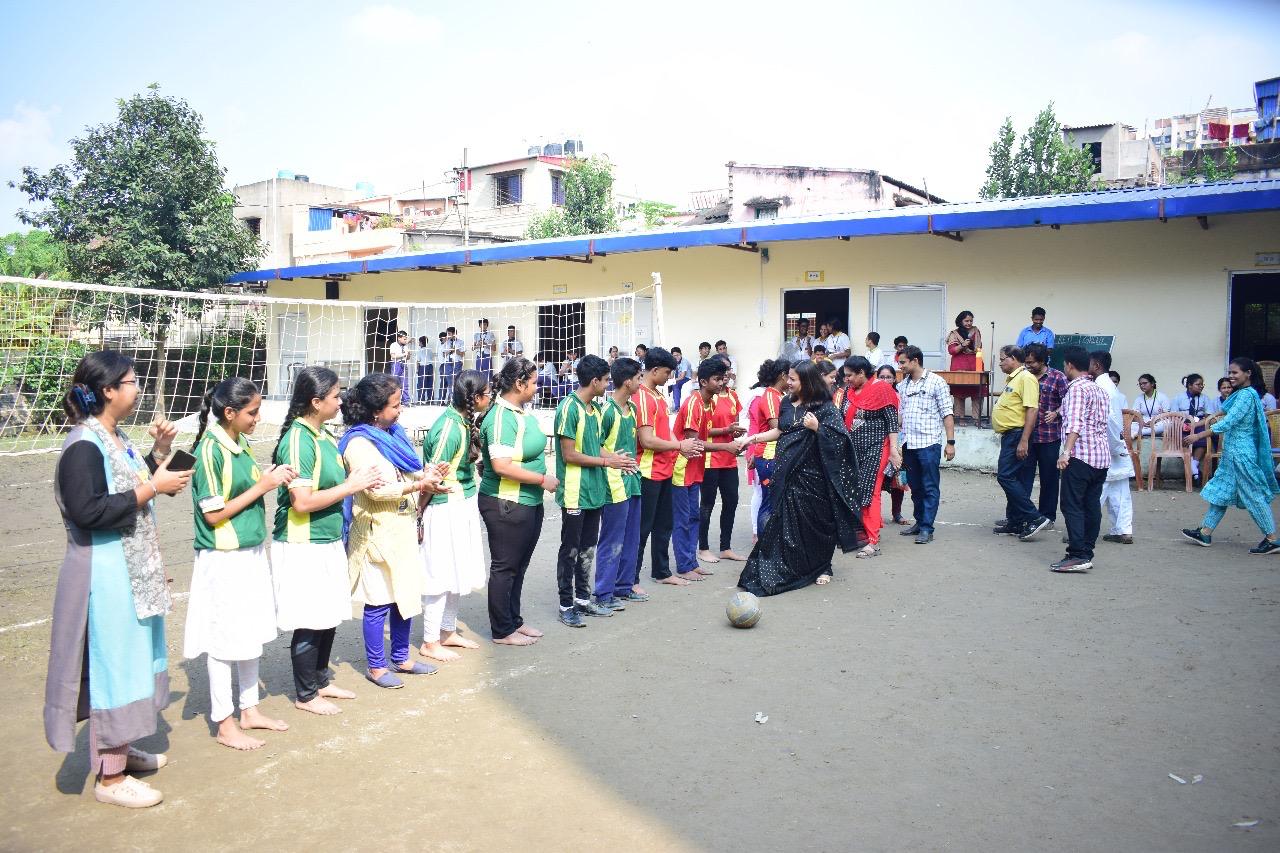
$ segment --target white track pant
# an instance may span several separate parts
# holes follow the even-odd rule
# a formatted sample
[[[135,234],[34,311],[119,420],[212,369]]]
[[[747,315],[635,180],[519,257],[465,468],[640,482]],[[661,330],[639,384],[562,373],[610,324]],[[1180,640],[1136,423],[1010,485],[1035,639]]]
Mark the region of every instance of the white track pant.
[[[460,599],[459,593],[449,592],[444,594],[423,596],[423,638],[425,643],[439,642],[442,632],[453,632],[456,628],[456,620]]]
[[[1113,521],[1110,533],[1114,535],[1132,534],[1133,524],[1133,510],[1130,483],[1126,480],[1105,481],[1101,495],[1101,503],[1111,514]]]
[[[235,707],[232,696],[232,663],[236,663],[239,686],[239,706],[242,711],[259,704],[259,659],[235,661],[225,661],[206,654],[211,704],[211,717],[214,722],[220,722],[233,714]]]
[[[751,486],[752,490],[750,505],[751,525],[753,535],[758,535],[758,523],[761,505],[763,500],[763,491],[764,487],[757,482]]]

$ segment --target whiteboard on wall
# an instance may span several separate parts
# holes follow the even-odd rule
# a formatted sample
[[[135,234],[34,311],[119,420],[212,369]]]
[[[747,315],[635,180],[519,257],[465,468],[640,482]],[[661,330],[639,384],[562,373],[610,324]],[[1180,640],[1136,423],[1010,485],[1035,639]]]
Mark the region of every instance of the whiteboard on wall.
[[[892,350],[894,337],[905,334],[910,344],[920,347],[925,357],[925,366],[934,369],[944,369],[943,344],[949,328],[945,315],[945,285],[903,285],[899,286],[872,286],[871,291],[871,306],[872,328],[881,335],[881,348],[886,351]]]

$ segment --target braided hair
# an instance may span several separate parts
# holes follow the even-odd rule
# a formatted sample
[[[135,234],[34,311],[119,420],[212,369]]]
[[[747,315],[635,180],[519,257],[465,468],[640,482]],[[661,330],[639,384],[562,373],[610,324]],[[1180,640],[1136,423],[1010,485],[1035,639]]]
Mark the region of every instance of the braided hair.
[[[203,399],[199,419],[199,426],[192,448],[194,452],[207,428],[211,411],[221,425],[225,411],[229,408],[238,413],[252,403],[254,399],[260,396],[259,390],[253,382],[242,377],[227,377],[207,391]]]
[[[272,454],[272,460],[276,461],[283,441],[294,421],[310,412],[312,400],[325,398],[339,382],[337,374],[328,368],[316,366],[309,366],[300,371],[294,379],[293,391],[286,416],[281,427],[278,440]]]
[[[476,409],[476,401],[488,391],[489,383],[484,373],[474,370],[464,370],[456,378],[452,392],[452,407],[463,415],[467,424],[469,436],[469,461],[474,464],[481,456],[481,438],[479,426],[480,417]]]

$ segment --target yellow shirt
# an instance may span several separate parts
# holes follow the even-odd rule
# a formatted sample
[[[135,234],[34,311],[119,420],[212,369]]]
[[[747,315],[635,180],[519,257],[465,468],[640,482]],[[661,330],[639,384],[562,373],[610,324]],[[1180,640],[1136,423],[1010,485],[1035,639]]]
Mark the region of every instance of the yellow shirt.
[[[1024,427],[1026,410],[1039,407],[1039,380],[1024,367],[1020,367],[1007,377],[1005,389],[1000,396],[992,414],[992,422],[996,433],[1003,433]]]

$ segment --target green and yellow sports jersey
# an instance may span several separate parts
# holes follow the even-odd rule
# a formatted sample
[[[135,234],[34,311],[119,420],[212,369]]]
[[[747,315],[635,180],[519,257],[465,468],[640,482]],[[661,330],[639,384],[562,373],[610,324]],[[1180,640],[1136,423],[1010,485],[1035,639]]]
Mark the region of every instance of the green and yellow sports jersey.
[[[238,514],[215,525],[208,525],[203,512],[215,512],[225,507],[230,500],[252,487],[261,478],[261,472],[253,459],[246,439],[240,435],[238,441],[233,440],[216,422],[207,429],[195,451],[196,461],[192,478],[192,496],[195,509],[195,549],[228,551],[257,546],[265,541],[267,534],[264,497],[260,497]]]
[[[634,406],[629,401],[622,407],[610,396],[603,407],[602,428],[602,445],[604,449],[617,453],[627,452],[635,457],[637,448],[636,427],[636,414]],[[619,503],[641,494],[641,473],[624,474],[620,469],[606,468],[607,503]]]
[[[474,465],[470,457],[470,432],[464,415],[450,406],[434,423],[423,443],[423,463],[449,462],[449,472],[442,482],[451,489],[448,493],[433,495],[430,504],[440,504],[452,501],[462,501],[475,495],[477,490]]]
[[[604,468],[579,466],[565,461],[561,447],[560,438],[570,438],[578,452],[591,456],[599,456],[601,451],[601,428],[602,414],[600,408],[593,403],[589,405],[583,403],[576,393],[571,393],[558,405],[555,413],[556,457],[556,469],[559,482],[556,493],[556,502],[566,509],[598,509],[606,503],[606,481]]]
[[[316,491],[325,491],[345,482],[346,472],[335,439],[326,427],[318,431],[308,422],[300,418],[293,421],[275,453],[274,463],[291,465],[299,474],[289,485],[278,487],[273,538],[281,542],[325,544],[339,541],[342,536],[342,500],[312,513],[299,512],[292,507],[291,494],[294,489],[306,487]]]
[[[481,494],[500,498],[529,506],[542,505],[544,491],[539,483],[528,484],[500,477],[491,464],[492,458],[510,458],[525,470],[546,475],[545,455],[547,438],[534,416],[499,397],[494,400],[481,422],[483,473],[479,489]]]

